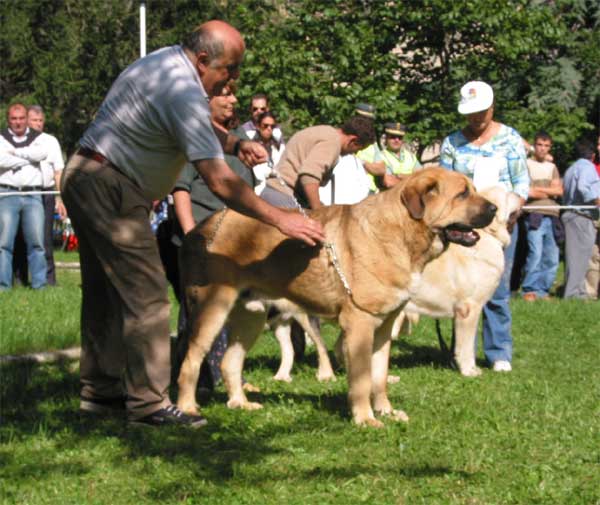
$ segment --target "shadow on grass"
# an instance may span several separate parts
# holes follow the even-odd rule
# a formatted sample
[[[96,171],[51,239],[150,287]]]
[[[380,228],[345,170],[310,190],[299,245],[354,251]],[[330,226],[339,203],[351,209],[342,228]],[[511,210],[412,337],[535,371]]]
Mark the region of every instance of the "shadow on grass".
[[[27,364],[9,364],[0,367],[0,443],[12,442],[0,450],[0,458],[10,471],[11,480],[32,480],[44,474],[46,481],[53,475],[62,478],[80,478],[96,471],[94,461],[98,459],[109,468],[117,468],[137,460],[156,460],[187,469],[169,483],[156,483],[148,493],[156,500],[180,495],[186,488],[198,493],[197,483],[205,480],[218,487],[236,478],[236,467],[247,464],[260,469],[263,461],[290,450],[285,447],[274,447],[273,441],[293,434],[300,437],[323,425],[324,416],[318,415],[319,410],[341,420],[352,430],[345,390],[309,394],[280,391],[264,394],[254,394],[249,396],[271,406],[295,404],[310,403],[313,408],[299,410],[297,417],[288,413],[260,417],[260,422],[249,421],[247,413],[222,411],[209,420],[209,425],[197,431],[184,429],[158,429],[130,426],[122,419],[102,419],[78,414],[79,377],[77,368],[72,363],[64,362],[51,365]],[[375,472],[412,478],[456,475],[458,470],[443,466],[427,465],[398,465],[394,462],[381,462],[375,467],[359,461],[346,461],[304,470],[294,469],[293,479],[302,482],[308,479],[346,479]],[[226,400],[225,392],[217,391],[199,396],[200,403],[207,407],[213,404],[223,405]],[[11,451],[12,444],[21,444],[30,455],[25,462]],[[42,453],[49,451],[71,455],[68,462],[45,458]],[[269,466],[269,472],[263,476],[265,480],[278,480],[278,471]],[[281,468],[281,479],[290,479],[290,468]],[[375,434],[366,430],[358,438],[369,438]],[[461,473],[463,479],[471,476]]]
[[[439,347],[422,345],[415,345],[405,340],[400,340],[393,344],[397,349],[401,351],[401,355],[392,356],[389,364],[404,369],[425,366],[433,366],[435,368],[451,368],[451,358],[446,352],[441,350]]]
[[[145,457],[156,457],[168,461],[182,458],[188,460],[185,467],[193,468],[200,478],[221,482],[233,476],[233,465],[240,463],[255,463],[277,451],[269,446],[271,439],[277,436],[279,430],[302,429],[300,425],[291,427],[268,424],[259,430],[248,428],[241,415],[220,423],[213,423],[199,430],[177,428],[157,429],[127,425],[124,419],[104,418],[80,414],[78,410],[79,378],[71,363],[67,362],[50,365],[28,364],[9,364],[0,366],[0,442],[24,443],[32,437],[41,436],[50,440],[57,451],[70,451],[103,444],[110,438],[118,439],[120,446],[126,448],[130,458]],[[42,457],[19,468],[20,477],[39,475],[49,472],[63,472],[72,476],[87,472],[84,465],[53,465],[47,469]],[[8,450],[0,450],[4,464],[9,465],[13,458]],[[118,465],[124,456],[121,450],[116,452],[114,464]],[[224,397],[218,397],[214,400],[224,401]]]

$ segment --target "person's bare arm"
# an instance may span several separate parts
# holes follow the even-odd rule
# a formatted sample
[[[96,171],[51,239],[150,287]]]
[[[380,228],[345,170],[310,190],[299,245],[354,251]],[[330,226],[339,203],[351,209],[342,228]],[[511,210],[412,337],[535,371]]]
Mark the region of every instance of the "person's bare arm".
[[[67,217],[67,213],[66,208],[63,203],[60,194],[56,198],[56,210],[59,215],[60,219],[63,220]],[[60,192],[60,188],[62,172],[63,171],[57,170],[54,172],[55,186],[56,190]]]
[[[184,234],[187,234],[195,225],[192,209],[191,196],[188,191],[181,189],[176,189],[173,194],[175,213]]]
[[[316,209],[322,206],[319,195],[319,182],[303,182],[302,185],[305,196],[311,209]]]
[[[259,143],[254,141],[243,139],[231,134],[217,123],[213,122],[213,129],[217,137],[220,142],[224,152],[238,157],[243,163],[249,167],[268,161],[268,154],[265,148]]]
[[[374,176],[384,176],[386,173],[386,165],[382,160],[377,162],[362,162],[365,169],[368,173]]]
[[[547,188],[539,187],[530,187],[529,191],[528,196],[531,199],[538,199],[547,198],[548,196],[547,192],[546,191]]]
[[[394,186],[400,182],[401,178],[396,175],[386,173],[386,174],[383,175],[382,180],[382,184],[386,190]]]
[[[269,204],[257,196],[249,185],[242,179],[221,159],[207,159],[194,162],[194,166],[203,178],[210,190],[225,202],[227,206],[239,212],[262,221],[277,228],[284,234],[292,238],[300,239],[310,245],[314,245],[325,240],[321,224],[298,213],[290,213]]]
[[[563,195],[563,186],[561,180],[558,178],[551,180],[550,186],[546,187],[530,187],[529,194],[529,198],[536,199],[558,197]]]
[[[546,188],[548,196],[555,197],[559,197],[563,195],[564,191],[563,185],[561,180],[559,179],[561,178],[556,178],[552,180],[549,188]]]

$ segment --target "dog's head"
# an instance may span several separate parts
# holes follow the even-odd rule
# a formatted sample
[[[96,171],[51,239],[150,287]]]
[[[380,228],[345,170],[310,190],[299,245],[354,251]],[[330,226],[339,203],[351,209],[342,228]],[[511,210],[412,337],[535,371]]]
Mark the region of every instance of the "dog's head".
[[[451,242],[466,246],[473,246],[480,237],[474,228],[483,228],[491,223],[496,212],[496,206],[475,191],[474,186],[468,178],[459,173],[439,168],[429,168],[416,172],[406,180],[402,188],[401,199],[409,214],[413,219],[422,221],[425,225],[438,235],[444,244]]]
[[[491,223],[485,229],[485,231],[499,240],[504,248],[510,244],[510,235],[507,229],[507,224],[512,213],[517,211],[521,205],[520,197],[516,194],[508,191],[501,186],[494,186],[480,191],[481,195],[491,202],[498,208],[495,216]]]

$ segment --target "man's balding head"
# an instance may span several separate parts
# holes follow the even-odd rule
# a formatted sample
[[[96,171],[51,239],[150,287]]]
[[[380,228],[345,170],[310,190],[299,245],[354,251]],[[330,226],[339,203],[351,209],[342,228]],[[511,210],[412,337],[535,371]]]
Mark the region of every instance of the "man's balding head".
[[[183,39],[182,45],[197,55],[202,52],[205,52],[211,60],[222,57],[226,47],[235,48],[243,53],[245,49],[245,44],[242,36],[239,31],[232,26],[225,22],[217,20],[213,20],[204,23],[198,26]]]
[[[209,96],[218,96],[229,79],[237,79],[239,75],[239,67],[243,59],[245,44],[241,34],[234,27],[223,21],[213,20],[202,24],[185,37],[182,43],[195,67],[206,91]]]

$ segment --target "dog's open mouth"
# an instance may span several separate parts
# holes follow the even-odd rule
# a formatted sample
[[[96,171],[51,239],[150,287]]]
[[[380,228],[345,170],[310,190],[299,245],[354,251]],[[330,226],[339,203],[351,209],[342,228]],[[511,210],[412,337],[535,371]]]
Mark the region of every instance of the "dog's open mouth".
[[[469,247],[474,245],[478,241],[480,237],[478,233],[470,227],[456,223],[457,224],[452,224],[444,228],[442,234],[445,239],[450,242]]]

